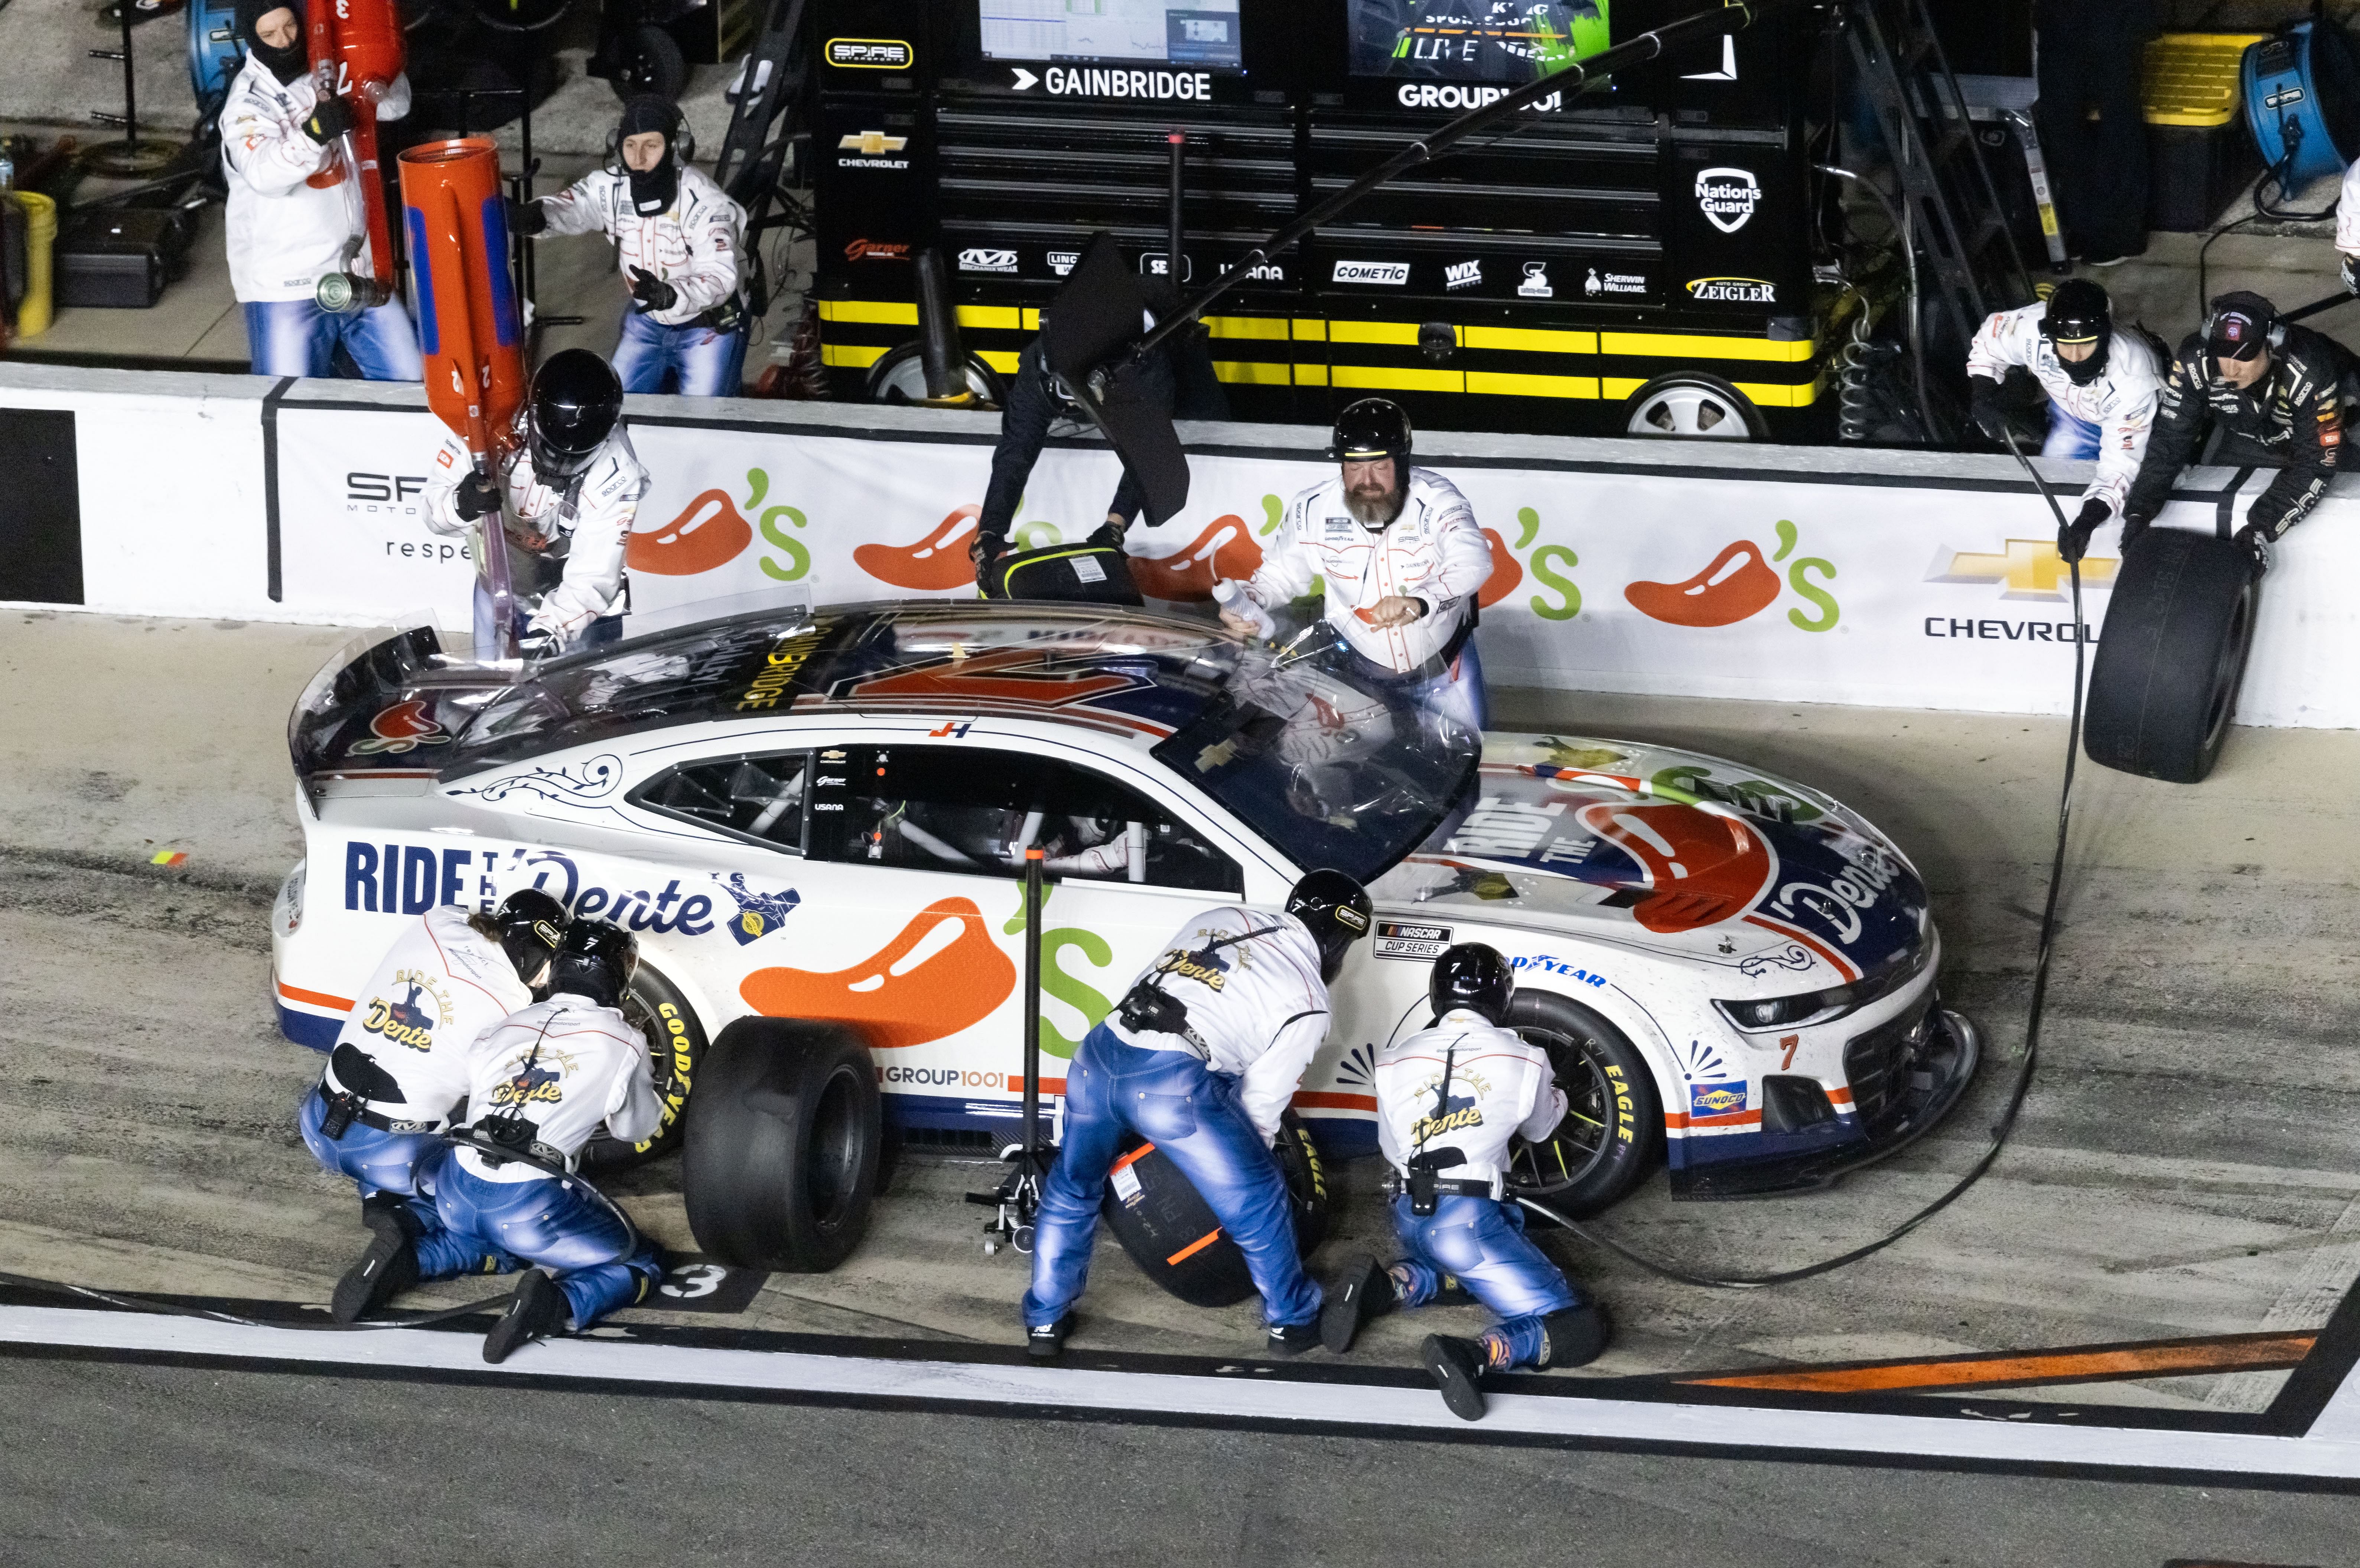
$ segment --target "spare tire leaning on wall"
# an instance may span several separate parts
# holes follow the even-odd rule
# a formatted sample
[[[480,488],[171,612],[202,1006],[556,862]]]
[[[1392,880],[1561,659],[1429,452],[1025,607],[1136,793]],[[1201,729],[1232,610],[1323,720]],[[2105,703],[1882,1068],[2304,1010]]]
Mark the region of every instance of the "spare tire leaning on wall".
[[[2125,553],[2091,670],[2083,729],[2084,750],[2092,762],[2134,774],[2180,783],[2198,783],[2212,770],[2226,735],[2251,645],[2260,582],[2249,554],[2232,541],[2189,530],[2150,527]]]

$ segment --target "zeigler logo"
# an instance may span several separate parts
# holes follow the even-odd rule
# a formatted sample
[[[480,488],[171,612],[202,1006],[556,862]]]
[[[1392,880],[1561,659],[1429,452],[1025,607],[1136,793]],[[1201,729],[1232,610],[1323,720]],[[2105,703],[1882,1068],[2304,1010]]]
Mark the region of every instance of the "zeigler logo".
[[[1717,228],[1726,234],[1734,234],[1750,220],[1763,193],[1750,170],[1731,167],[1700,170],[1695,181],[1695,195],[1702,214]]]
[[[1770,281],[1754,279],[1723,277],[1690,280],[1686,286],[1692,298],[1699,302],[1775,303],[1776,300],[1775,287]]]

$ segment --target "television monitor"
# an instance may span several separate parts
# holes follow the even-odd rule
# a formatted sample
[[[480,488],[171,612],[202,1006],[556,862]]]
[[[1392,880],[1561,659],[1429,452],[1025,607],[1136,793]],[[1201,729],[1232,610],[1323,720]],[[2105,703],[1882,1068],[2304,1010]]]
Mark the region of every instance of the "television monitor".
[[[987,60],[1145,62],[1205,69],[1242,69],[1240,0],[1189,0],[1185,4],[1168,4],[1164,0],[978,0],[980,50]]]

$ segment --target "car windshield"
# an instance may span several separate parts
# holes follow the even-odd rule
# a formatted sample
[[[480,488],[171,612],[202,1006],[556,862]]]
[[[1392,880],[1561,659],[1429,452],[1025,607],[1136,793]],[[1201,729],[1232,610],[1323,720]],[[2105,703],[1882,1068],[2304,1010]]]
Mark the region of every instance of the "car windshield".
[[[1238,815],[1303,869],[1336,869],[1367,883],[1384,872],[1471,805],[1482,740],[1475,729],[1360,678],[1340,652],[1292,658],[1261,649],[1234,647],[1220,694],[1189,724],[1153,747],[1153,756]]]

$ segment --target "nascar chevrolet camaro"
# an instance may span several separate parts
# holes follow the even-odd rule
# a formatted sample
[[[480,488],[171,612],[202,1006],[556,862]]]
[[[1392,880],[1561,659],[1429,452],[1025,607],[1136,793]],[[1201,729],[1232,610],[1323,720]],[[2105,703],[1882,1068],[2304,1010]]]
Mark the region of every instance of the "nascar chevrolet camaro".
[[[1475,731],[1399,701],[1331,661],[1251,644],[1205,622],[1154,611],[931,601],[734,616],[656,632],[518,671],[447,659],[431,629],[363,637],[315,676],[290,719],[304,853],[274,913],[273,982],[284,1033],[324,1049],[403,926],[440,902],[486,908],[523,885],[638,933],[645,959],[632,1003],[654,1048],[670,1139],[696,1082],[697,1052],[737,1019],[789,1019],[836,1025],[864,1043],[889,1123],[916,1139],[1005,1142],[1021,1114],[1024,852],[1043,851],[1040,976],[1043,1091],[1054,1104],[1065,1059],[1193,911],[1216,901],[1275,910],[1303,872],[1333,866],[1370,885],[1377,918],[1333,987],[1332,1027],[1294,1103],[1315,1140],[1336,1156],[1374,1148],[1373,1052],[1422,1025],[1429,961],[1454,942],[1488,942],[1513,960],[1519,987],[1513,1026],[1547,1046],[1572,1107],[1554,1135],[1518,1153],[1516,1185],[1594,1212],[1664,1162],[1677,1194],[1699,1198],[1813,1187],[1922,1133],[1953,1104],[1977,1065],[1975,1030],[1935,995],[1940,948],[1919,876],[1896,844],[1833,798],[1718,759],[1605,740]]]

